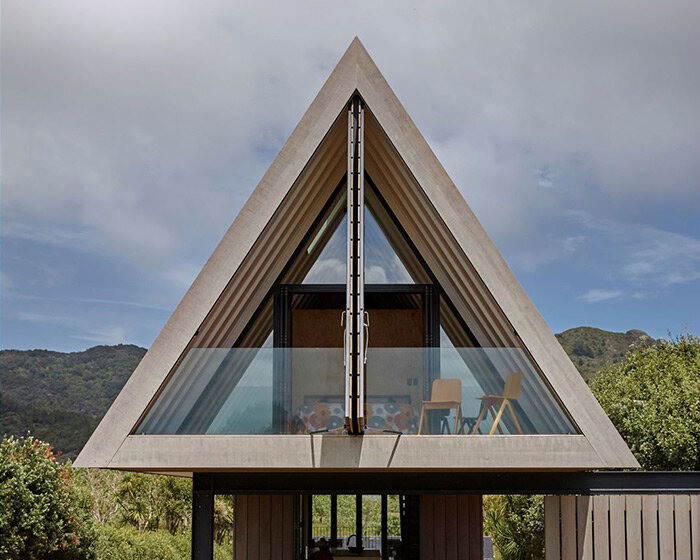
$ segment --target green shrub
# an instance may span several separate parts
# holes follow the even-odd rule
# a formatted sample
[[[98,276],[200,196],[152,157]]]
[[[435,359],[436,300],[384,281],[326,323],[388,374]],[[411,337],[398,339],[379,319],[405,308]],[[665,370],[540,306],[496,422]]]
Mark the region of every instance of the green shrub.
[[[598,400],[644,469],[651,470],[700,470],[700,337],[685,334],[670,342],[661,341],[654,345],[634,347],[621,362],[603,369],[591,379],[590,386]]]
[[[185,560],[190,558],[190,533],[174,535],[164,530],[138,532],[135,528],[126,526],[120,527],[108,524],[99,525],[99,536],[97,548],[97,560]],[[229,560],[233,555],[232,548],[228,546],[215,546],[214,560]]]
[[[117,527],[109,525],[102,525],[99,529],[99,536],[97,550],[97,560],[138,560],[147,558],[154,560],[178,560],[188,558],[190,554],[190,547],[189,538],[184,535],[173,535],[163,530],[140,532],[131,527]]]
[[[0,447],[0,499],[2,506],[0,510],[0,556],[4,559],[93,559],[95,535],[91,514],[91,498],[88,492],[73,482],[73,470],[70,463],[60,463],[50,445],[29,436],[25,438],[3,437]]]
[[[501,496],[485,496],[484,501],[485,512],[484,523],[485,534],[492,537],[496,548],[503,560],[526,560],[540,558],[544,558],[544,501],[542,496],[510,495]]]

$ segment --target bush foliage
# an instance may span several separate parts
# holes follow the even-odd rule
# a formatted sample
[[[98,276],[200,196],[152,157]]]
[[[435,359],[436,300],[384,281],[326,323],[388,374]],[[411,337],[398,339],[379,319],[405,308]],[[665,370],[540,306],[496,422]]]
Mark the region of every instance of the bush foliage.
[[[189,479],[92,469],[73,469],[70,461],[60,462],[49,444],[30,437],[18,438],[3,437],[0,449],[0,487],[2,506],[0,513],[0,558],[13,560],[52,559],[60,560],[97,559],[152,559],[173,560],[190,558],[191,497],[191,483]],[[215,559],[232,557],[232,501],[230,497],[217,497],[215,513]]]
[[[50,445],[30,437],[21,439],[3,438],[0,447],[0,497],[2,505],[0,512],[0,556],[5,559],[36,559],[40,558],[71,559],[94,558],[95,531],[90,513],[91,495],[73,481],[71,464],[59,462]]]
[[[607,367],[596,374],[590,382],[590,387],[612,421],[644,469],[651,470],[700,470],[700,337],[685,334],[671,341],[660,341],[653,346],[638,346],[629,351],[622,362]]]
[[[493,538],[494,544],[503,560],[525,560],[537,558],[544,558],[544,501],[542,496],[510,495],[503,496],[488,496],[484,498],[484,507],[485,511],[484,524],[485,533]]]
[[[142,533],[131,527],[106,524],[99,526],[99,537],[97,542],[96,557],[100,560],[183,560],[191,557],[191,545],[189,533],[175,535],[163,530],[146,531]],[[233,555],[232,548],[223,546],[215,546],[214,553],[214,560],[229,560]]]

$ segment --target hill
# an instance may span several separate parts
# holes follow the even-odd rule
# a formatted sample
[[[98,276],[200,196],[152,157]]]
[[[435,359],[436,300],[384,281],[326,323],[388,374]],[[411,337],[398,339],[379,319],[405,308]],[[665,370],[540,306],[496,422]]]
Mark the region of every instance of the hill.
[[[2,432],[19,436],[31,431],[36,437],[48,441],[71,458],[75,457],[145,353],[145,349],[132,345],[98,346],[80,352],[66,353],[44,350],[31,350],[27,351],[7,350],[0,352],[0,366],[2,370],[2,391],[0,395],[0,420]]]
[[[50,442],[73,460],[145,353],[146,349],[131,345],[111,346],[97,346],[81,352],[65,353],[43,350],[18,351],[8,350],[0,352],[0,365],[2,369],[2,391],[0,397],[1,414],[0,421],[2,432],[18,436],[25,435],[29,429],[36,437]],[[616,333],[588,327],[578,327],[556,335],[558,339],[584,377],[588,377],[603,366],[621,360],[631,344],[654,341],[641,331],[633,330],[623,333]]]
[[[555,335],[560,343],[584,378],[587,378],[607,365],[621,361],[632,344],[652,344],[656,341],[642,330],[630,330],[624,333],[611,332],[591,327],[576,327]]]

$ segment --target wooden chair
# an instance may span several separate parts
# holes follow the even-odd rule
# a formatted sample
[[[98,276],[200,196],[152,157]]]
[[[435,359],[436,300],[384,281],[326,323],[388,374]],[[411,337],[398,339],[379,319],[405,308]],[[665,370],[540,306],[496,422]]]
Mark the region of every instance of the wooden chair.
[[[433,381],[430,401],[423,401],[421,411],[418,430],[417,434],[421,434],[427,410],[447,410],[456,409],[456,414],[453,433],[456,434],[461,421],[461,403],[462,397],[461,380],[457,379],[437,379]]]
[[[502,395],[485,395],[479,399],[482,401],[480,413],[471,433],[476,435],[480,425],[488,410],[494,419],[489,435],[492,435],[497,428],[500,434],[504,433],[499,425],[504,411],[507,407],[519,433],[522,434],[523,432],[513,409],[511,402],[518,399],[520,395],[522,383],[522,372],[515,372],[508,375],[506,379]],[[497,412],[495,408],[500,405]]]

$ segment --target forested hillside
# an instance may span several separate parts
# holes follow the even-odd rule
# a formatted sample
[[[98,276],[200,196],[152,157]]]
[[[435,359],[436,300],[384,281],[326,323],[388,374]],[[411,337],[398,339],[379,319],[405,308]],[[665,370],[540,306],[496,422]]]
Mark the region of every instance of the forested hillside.
[[[43,350],[18,351],[8,350],[0,352],[0,365],[2,369],[1,415],[2,433],[23,437],[29,430],[37,438],[49,442],[73,460],[147,350],[133,345],[112,346],[97,346],[81,352],[65,353]],[[643,331],[633,330],[621,334],[588,327],[578,327],[556,335],[560,342],[585,378],[605,366],[620,361],[631,344],[653,341]]]
[[[630,330],[624,333],[612,332],[590,327],[577,327],[555,335],[560,343],[582,375],[587,378],[604,367],[613,363],[621,362],[631,345],[650,345],[656,341],[642,330]]]
[[[41,440],[48,441],[73,460],[145,353],[145,349],[132,345],[97,346],[81,352],[65,353],[43,350],[18,351],[8,350],[0,352],[0,365],[2,372],[2,388],[0,398],[2,433],[21,436],[29,431]]]

